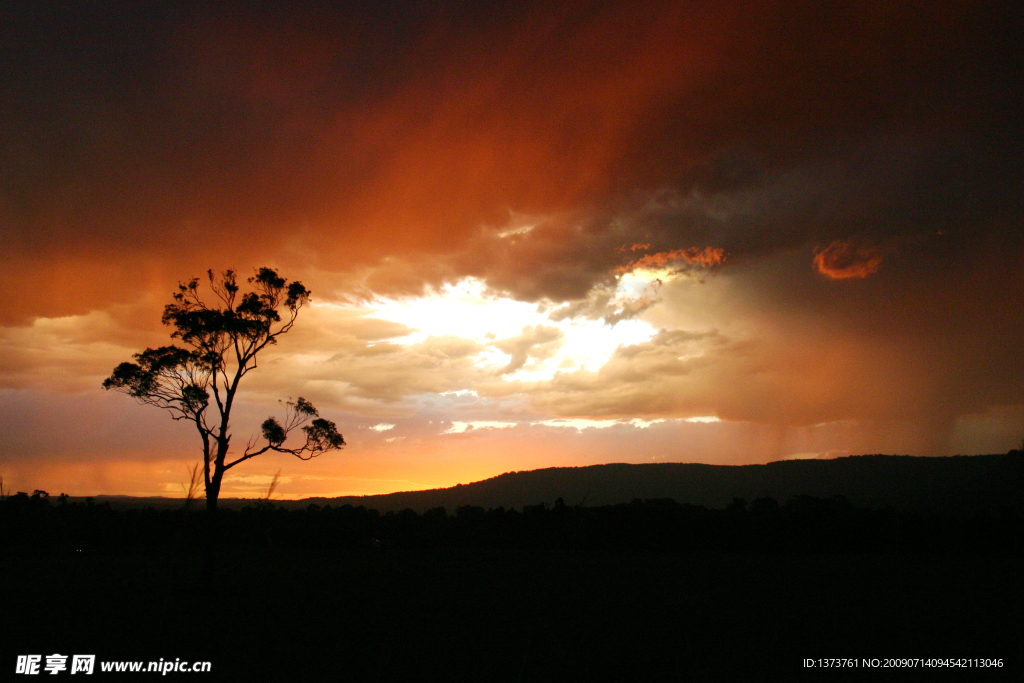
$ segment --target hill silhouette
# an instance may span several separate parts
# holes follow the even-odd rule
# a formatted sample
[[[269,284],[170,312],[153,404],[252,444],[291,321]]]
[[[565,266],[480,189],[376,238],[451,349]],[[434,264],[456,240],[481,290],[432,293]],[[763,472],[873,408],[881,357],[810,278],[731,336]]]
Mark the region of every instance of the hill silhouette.
[[[288,508],[316,505],[349,505],[387,512],[411,509],[419,513],[439,506],[453,510],[465,505],[509,509],[562,499],[568,505],[602,506],[640,500],[669,498],[681,503],[721,509],[735,499],[774,498],[781,503],[799,494],[820,497],[844,496],[851,504],[868,509],[892,509],[924,514],[963,515],[1004,507],[1024,509],[1024,450],[1005,454],[943,457],[876,455],[851,456],[829,460],[797,460],[738,466],[683,463],[611,464],[511,472],[478,482],[447,488],[375,495],[274,501],[277,505]],[[116,507],[141,507],[168,508],[181,505],[181,499],[152,497],[98,496],[95,500],[109,502]],[[251,499],[222,499],[223,506],[237,509],[253,503]]]
[[[304,499],[302,503],[363,506],[383,512],[408,508],[420,512],[436,507],[455,509],[463,505],[514,508],[562,499],[569,505],[601,506],[640,500],[671,498],[678,503],[720,508],[735,499],[773,498],[781,502],[798,495],[821,497],[842,496],[858,507],[873,509],[889,508],[927,514],[969,514],[1002,506],[1021,508],[1024,501],[1024,452],[1012,450],[1009,454],[976,456],[928,457],[877,455],[852,456],[829,460],[801,460],[739,466],[676,463],[616,464],[511,472],[479,482],[442,489],[353,497]]]

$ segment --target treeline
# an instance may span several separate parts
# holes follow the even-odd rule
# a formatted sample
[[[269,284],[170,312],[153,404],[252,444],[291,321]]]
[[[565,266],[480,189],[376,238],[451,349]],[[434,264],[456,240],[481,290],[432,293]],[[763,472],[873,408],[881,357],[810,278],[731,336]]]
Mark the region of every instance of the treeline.
[[[825,552],[980,554],[993,555],[1019,554],[1024,546],[1024,520],[1018,510],[1005,507],[965,517],[929,516],[903,511],[865,509],[854,506],[843,497],[819,498],[801,495],[780,504],[772,498],[736,499],[723,510],[659,499],[596,507],[568,506],[560,500],[514,509],[462,506],[451,512],[439,507],[418,514],[412,510],[382,513],[364,507],[311,505],[302,509],[288,509],[264,501],[239,510],[222,509],[218,512],[217,533],[221,544],[281,548],[417,548],[474,547],[753,552],[762,553]],[[169,510],[112,508],[109,503],[71,502],[65,497],[53,499],[40,493],[8,496],[0,503],[0,550],[82,553],[146,552],[151,550],[199,547],[205,539],[206,513],[198,507]]]

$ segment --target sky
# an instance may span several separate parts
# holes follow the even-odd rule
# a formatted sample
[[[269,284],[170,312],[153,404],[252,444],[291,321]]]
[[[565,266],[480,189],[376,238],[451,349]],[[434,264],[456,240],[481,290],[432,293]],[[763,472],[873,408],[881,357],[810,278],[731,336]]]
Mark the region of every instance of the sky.
[[[1020,12],[1005,3],[951,2],[824,3],[814,2],[431,2],[92,2],[4,3],[0,9],[0,423],[0,474],[7,489],[71,494],[179,495],[201,448],[193,429],[100,385],[116,365],[143,349],[170,343],[160,315],[178,283],[214,270],[272,267],[313,291],[295,326],[244,381],[233,430],[242,443],[283,400],[302,395],[338,425],[348,445],[309,462],[268,453],[229,472],[222,496],[261,496],[279,471],[276,497],[350,495],[453,486],[512,471],[618,462],[743,464],[872,453],[943,455],[1006,452],[1024,439],[1024,200]]]

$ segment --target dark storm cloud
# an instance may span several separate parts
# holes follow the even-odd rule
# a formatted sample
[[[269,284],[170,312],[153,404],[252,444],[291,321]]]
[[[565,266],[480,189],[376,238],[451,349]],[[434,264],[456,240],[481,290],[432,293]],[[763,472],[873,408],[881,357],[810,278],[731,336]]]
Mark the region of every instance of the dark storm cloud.
[[[33,300],[12,302],[4,318],[23,321],[37,314],[83,312],[138,290],[124,263],[162,285],[221,262],[258,265],[268,258],[329,272],[371,265],[390,255],[425,264],[424,279],[483,273],[495,287],[526,298],[577,299],[620,262],[613,252],[624,243],[651,242],[656,250],[717,247],[739,256],[811,242],[820,247],[863,233],[918,234],[937,229],[977,232],[992,215],[1019,215],[1021,175],[1015,113],[1020,109],[1013,13],[977,3],[888,3],[883,7],[842,8],[804,2],[707,3],[389,3],[201,5],[111,3],[7,4],[3,23],[4,100],[0,149],[5,170],[0,195],[8,279],[34,288]],[[458,253],[501,248],[478,242],[481,226],[504,229],[510,211],[546,221],[515,253],[527,255],[520,268],[478,254],[451,261]],[[455,269],[450,273],[428,265],[438,254]]]

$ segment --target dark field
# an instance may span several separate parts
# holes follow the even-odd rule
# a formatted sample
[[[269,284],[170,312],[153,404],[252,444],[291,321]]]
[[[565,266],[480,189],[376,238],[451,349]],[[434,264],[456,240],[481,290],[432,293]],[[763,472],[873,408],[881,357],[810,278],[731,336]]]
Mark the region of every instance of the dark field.
[[[213,674],[177,674],[198,680],[434,680],[519,681],[674,680],[721,681],[781,679],[877,680],[881,672],[805,670],[803,658],[808,658],[914,658],[1003,658],[1003,669],[887,672],[902,680],[1012,679],[1019,675],[1022,652],[1022,565],[1019,552],[997,548],[1020,524],[1016,515],[1010,527],[996,525],[985,546],[851,551],[841,548],[771,552],[746,543],[719,549],[687,549],[686,544],[618,543],[612,548],[556,540],[542,544],[408,538],[340,548],[282,539],[222,543],[211,565],[198,544],[173,534],[162,542],[77,549],[63,543],[6,545],[0,558],[4,618],[3,667],[11,672],[18,654],[97,654],[97,660],[209,660]],[[706,511],[705,525],[740,518],[735,511]],[[238,534],[241,513],[225,516],[227,530]],[[254,513],[303,520],[267,509]],[[202,519],[155,514],[154,519]],[[827,539],[830,530],[819,525],[816,535]],[[304,513],[322,518],[325,510]]]

